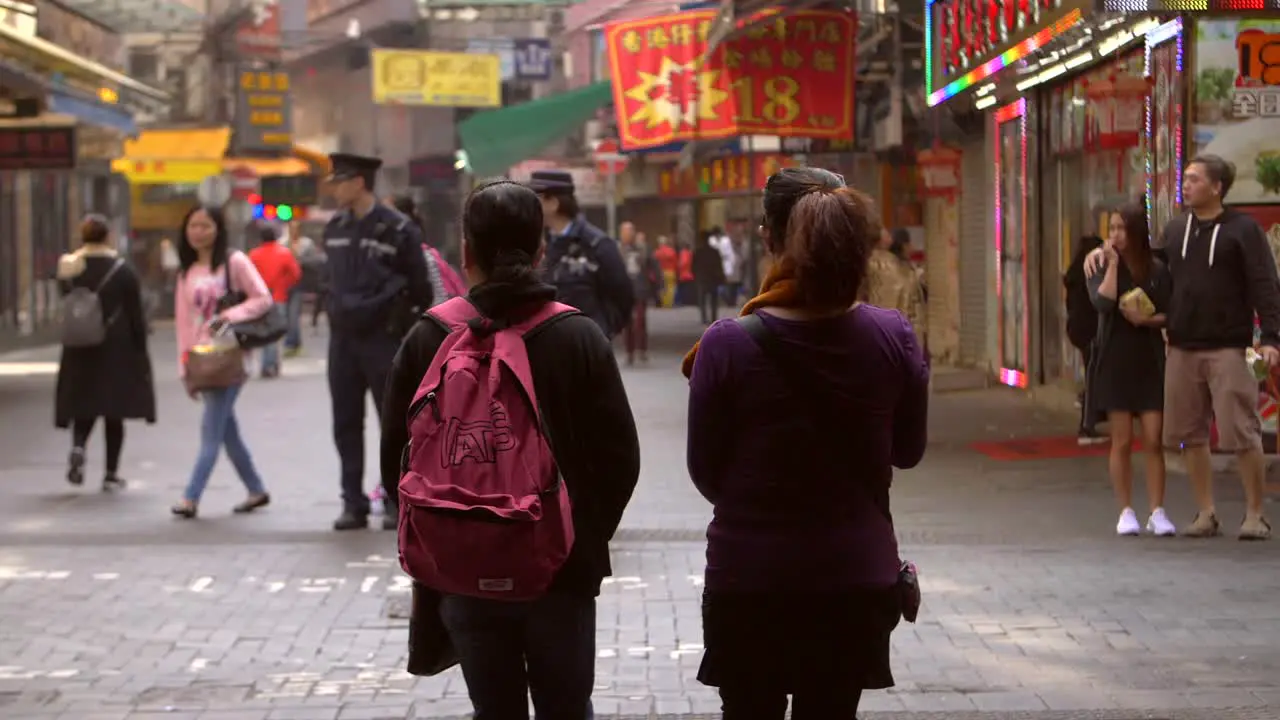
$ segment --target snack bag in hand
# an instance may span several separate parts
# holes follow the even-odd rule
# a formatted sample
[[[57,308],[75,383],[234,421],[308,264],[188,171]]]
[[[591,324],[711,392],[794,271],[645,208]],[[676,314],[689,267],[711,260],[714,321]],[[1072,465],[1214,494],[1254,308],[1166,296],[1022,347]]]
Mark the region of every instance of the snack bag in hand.
[[[1144,317],[1150,317],[1155,314],[1156,309],[1153,303],[1142,288],[1134,288],[1123,295],[1120,299],[1120,306],[1137,312]]]

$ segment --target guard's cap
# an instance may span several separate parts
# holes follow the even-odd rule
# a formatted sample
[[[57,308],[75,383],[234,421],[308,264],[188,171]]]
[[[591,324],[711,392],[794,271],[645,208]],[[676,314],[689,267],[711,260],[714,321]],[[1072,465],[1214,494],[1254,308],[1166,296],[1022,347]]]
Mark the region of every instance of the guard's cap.
[[[575,187],[572,173],[560,170],[542,170],[533,172],[528,184],[534,191],[540,194],[573,194]]]
[[[334,153],[329,156],[332,167],[332,171],[328,178],[329,181],[339,181],[359,177],[365,177],[376,173],[383,163],[382,159],[346,153]]]

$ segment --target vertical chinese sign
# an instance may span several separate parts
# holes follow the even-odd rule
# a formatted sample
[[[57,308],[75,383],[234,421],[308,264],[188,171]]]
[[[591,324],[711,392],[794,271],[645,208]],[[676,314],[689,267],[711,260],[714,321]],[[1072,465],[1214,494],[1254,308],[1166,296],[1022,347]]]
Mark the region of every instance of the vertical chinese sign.
[[[617,124],[624,149],[633,150],[698,139],[715,139],[754,134],[848,140],[853,134],[856,19],[852,13],[836,11],[804,11],[783,15],[774,11],[751,18],[741,36],[717,46],[707,58],[707,40],[716,11],[695,11],[610,24],[605,30],[605,39],[611,68]]]
[[[235,111],[235,148],[237,153],[253,153],[276,152],[288,149],[292,144],[292,126],[289,76],[285,72],[243,68],[239,71]]]

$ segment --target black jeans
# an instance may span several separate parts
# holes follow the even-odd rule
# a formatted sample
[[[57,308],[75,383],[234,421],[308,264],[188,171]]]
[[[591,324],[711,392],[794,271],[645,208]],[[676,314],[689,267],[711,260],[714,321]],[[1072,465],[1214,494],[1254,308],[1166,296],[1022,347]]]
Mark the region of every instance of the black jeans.
[[[114,476],[118,470],[124,439],[124,425],[121,419],[104,419],[104,431],[106,446],[106,471],[108,475]],[[93,418],[76,418],[72,424],[73,447],[83,451],[91,434],[97,419]]]
[[[474,711],[474,720],[528,720],[528,697],[532,696],[536,720],[592,720],[591,695],[594,687],[596,608],[595,598],[552,593],[532,602],[507,602],[445,595],[440,604],[441,618],[456,649]]]
[[[785,692],[772,690],[768,687],[748,686],[744,687],[721,687],[720,692],[722,702],[723,720],[783,720],[786,714],[788,698]],[[818,691],[794,694],[792,698],[792,720],[855,720],[862,690],[832,687]]]
[[[715,322],[718,317],[719,298],[720,286],[714,285],[705,285],[699,284],[697,289],[699,309],[702,323],[707,324]]]
[[[400,341],[392,335],[374,332],[367,336],[355,336],[339,333],[331,334],[327,370],[332,409],[334,441],[340,458],[342,498],[345,510],[358,515],[369,515],[370,501],[364,491],[366,397],[371,395],[380,418],[384,394],[393,361]]]

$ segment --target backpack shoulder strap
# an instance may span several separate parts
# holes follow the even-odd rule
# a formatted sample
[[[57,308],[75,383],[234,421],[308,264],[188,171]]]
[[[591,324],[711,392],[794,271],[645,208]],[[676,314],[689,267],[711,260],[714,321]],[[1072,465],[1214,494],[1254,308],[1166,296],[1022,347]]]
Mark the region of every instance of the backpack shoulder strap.
[[[552,301],[547,303],[543,308],[522,322],[510,328],[517,332],[527,341],[563,318],[580,313],[577,309],[566,304]]]
[[[123,258],[117,257],[115,261],[107,272],[94,289],[95,294],[100,293],[107,283],[124,264]]]
[[[428,310],[426,316],[438,324],[447,332],[451,333],[466,327],[469,322],[481,314],[466,296],[456,296]]]

